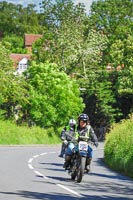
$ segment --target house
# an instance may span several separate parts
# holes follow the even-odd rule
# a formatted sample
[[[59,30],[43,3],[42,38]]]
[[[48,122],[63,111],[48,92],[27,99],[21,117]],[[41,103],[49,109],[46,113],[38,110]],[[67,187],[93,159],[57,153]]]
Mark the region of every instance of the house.
[[[13,61],[13,65],[16,70],[16,73],[21,75],[27,68],[28,67],[28,63],[31,59],[31,55],[29,54],[14,54],[16,53],[12,54],[11,53],[10,57]]]
[[[13,64],[16,70],[17,75],[18,74],[21,74],[26,70],[28,66],[28,63],[31,59],[32,55],[31,51],[32,53],[32,44],[37,40],[43,36],[39,34],[25,34],[24,37],[24,48],[28,49],[28,52],[30,53],[26,54],[20,54],[12,53],[10,56],[10,57],[13,61]]]

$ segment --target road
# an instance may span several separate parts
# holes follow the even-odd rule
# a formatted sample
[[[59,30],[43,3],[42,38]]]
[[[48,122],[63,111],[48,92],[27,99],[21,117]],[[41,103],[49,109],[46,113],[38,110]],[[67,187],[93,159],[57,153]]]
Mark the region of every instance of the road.
[[[84,175],[82,183],[77,183],[71,180],[68,174],[62,167],[64,160],[63,158],[59,158],[58,156],[60,149],[60,145],[54,145],[50,146],[46,145],[30,146],[0,146],[0,200],[33,200],[37,199],[48,200],[72,200],[76,199],[99,200],[129,200],[133,199],[133,180],[119,174],[111,170],[106,167],[103,161],[103,146],[102,142],[96,150],[94,147],[94,153],[93,160],[90,173]]]

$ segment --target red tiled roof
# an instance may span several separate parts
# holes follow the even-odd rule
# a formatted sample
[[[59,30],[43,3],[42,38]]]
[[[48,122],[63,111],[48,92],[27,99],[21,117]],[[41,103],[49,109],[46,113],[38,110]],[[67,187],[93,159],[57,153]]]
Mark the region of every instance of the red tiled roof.
[[[25,47],[30,46],[32,46],[32,43],[36,41],[38,39],[42,37],[42,35],[40,34],[26,34],[24,35],[25,39]]]
[[[17,66],[19,61],[20,61],[24,58],[28,58],[26,59],[29,60],[31,59],[31,54],[18,54],[12,53],[10,56],[11,59],[13,60],[15,68]]]

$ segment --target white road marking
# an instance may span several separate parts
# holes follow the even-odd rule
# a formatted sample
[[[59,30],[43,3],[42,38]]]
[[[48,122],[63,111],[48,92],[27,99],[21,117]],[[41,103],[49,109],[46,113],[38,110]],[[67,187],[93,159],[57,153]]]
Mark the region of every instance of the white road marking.
[[[57,153],[55,152],[48,152],[51,154]]]
[[[40,155],[42,156],[48,154],[46,153],[41,153]]]
[[[57,186],[63,188],[63,189],[68,191],[73,194],[77,196],[81,197],[83,196],[74,191],[68,188],[67,187],[60,184],[56,184]],[[36,158],[40,156],[48,154],[46,153],[41,153],[41,154],[33,156],[33,157],[28,160],[28,163],[32,163],[35,157]],[[45,179],[49,179],[49,178],[38,171],[34,170],[34,173],[41,177],[43,177]],[[28,167],[33,170],[35,168],[31,165],[33,164],[28,164]],[[58,153],[56,152],[48,152],[51,154]]]
[[[28,164],[28,166],[30,169],[34,169],[32,165],[30,164]]]
[[[83,196],[73,190],[72,190],[65,186],[60,184],[56,184],[57,186],[63,188],[63,189],[68,191],[73,194],[79,197],[83,197]],[[28,163],[33,163],[31,162],[35,159],[33,158],[37,158],[37,157],[45,155],[49,153],[49,154],[53,154],[58,152],[49,152],[47,153],[42,153],[38,155],[34,155],[33,157],[28,160]],[[49,178],[38,171],[34,170],[34,174],[35,173],[41,177],[43,177],[45,179],[49,179]],[[34,167],[30,164],[28,164],[28,166],[30,169],[34,169]],[[96,150],[98,149],[93,149]]]
[[[40,156],[39,155],[35,155],[32,157],[36,158]]]
[[[30,163],[34,160],[32,159],[33,158],[29,159],[28,163]]]
[[[71,193],[75,194],[76,196],[83,197],[83,196],[76,192],[60,184],[58,184],[56,185],[70,192]]]
[[[42,174],[38,171],[34,170],[35,173],[40,176],[46,178],[44,179],[49,179],[47,177]]]

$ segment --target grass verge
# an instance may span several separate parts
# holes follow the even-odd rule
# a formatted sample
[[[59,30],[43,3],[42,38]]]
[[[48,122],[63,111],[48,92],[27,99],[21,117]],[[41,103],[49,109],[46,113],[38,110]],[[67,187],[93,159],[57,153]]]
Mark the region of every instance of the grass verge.
[[[0,133],[0,144],[3,145],[9,145],[30,144],[57,144],[61,142],[60,139],[58,131],[55,133],[53,128],[45,129],[38,127],[35,126],[31,128],[24,126],[18,126],[12,122],[10,121],[0,121],[0,128],[1,126]]]

